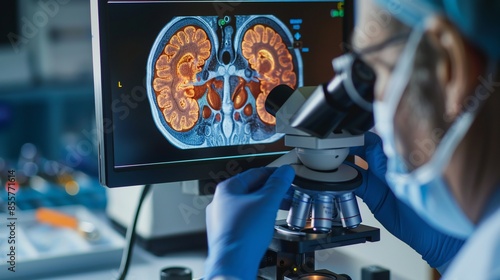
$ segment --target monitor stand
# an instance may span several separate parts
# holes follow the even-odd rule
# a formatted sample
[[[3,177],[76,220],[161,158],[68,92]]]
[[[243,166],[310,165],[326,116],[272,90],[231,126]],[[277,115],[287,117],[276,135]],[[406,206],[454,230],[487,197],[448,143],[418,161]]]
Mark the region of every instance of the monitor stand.
[[[195,250],[204,250],[208,248],[207,244],[205,214],[205,209],[212,199],[212,195],[197,195],[198,181],[153,184],[149,194],[144,200],[137,224],[136,233],[136,241],[138,245],[157,256],[163,255],[172,252]],[[121,234],[125,234],[126,230],[131,223],[136,209],[142,186],[122,188],[111,188],[106,190],[108,199],[106,213],[114,228]]]

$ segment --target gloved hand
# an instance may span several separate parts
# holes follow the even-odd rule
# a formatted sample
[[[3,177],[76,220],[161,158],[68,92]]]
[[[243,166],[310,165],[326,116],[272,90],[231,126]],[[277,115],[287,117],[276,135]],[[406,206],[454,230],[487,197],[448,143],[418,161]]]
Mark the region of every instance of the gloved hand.
[[[397,199],[388,186],[385,179],[386,167],[387,159],[383,151],[382,142],[379,136],[371,132],[365,133],[365,146],[359,147],[351,148],[351,155],[357,155],[366,161],[369,167],[368,170],[357,168],[363,174],[363,183],[354,193],[364,201],[380,223],[390,232],[399,239],[406,243],[421,255],[424,260],[428,262],[431,267],[442,269],[452,260],[463,244],[464,240],[454,238],[441,232],[429,225],[423,220],[409,206]]]
[[[213,200],[207,207],[206,213],[209,254],[206,264],[206,279],[212,279],[217,276],[223,276],[224,278],[247,279],[255,280],[260,262],[266,250],[272,239],[276,215],[281,201],[291,184],[295,175],[293,168],[289,166],[283,166],[279,168],[259,168],[246,171],[218,184]]]

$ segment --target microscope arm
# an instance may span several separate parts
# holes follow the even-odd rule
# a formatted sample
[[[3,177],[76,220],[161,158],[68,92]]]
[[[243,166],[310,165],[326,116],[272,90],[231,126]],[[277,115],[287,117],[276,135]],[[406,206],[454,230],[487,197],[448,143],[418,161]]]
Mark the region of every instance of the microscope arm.
[[[300,163],[295,149],[292,149],[287,153],[280,157],[266,166],[271,167],[279,167],[283,165],[287,165],[296,164]]]

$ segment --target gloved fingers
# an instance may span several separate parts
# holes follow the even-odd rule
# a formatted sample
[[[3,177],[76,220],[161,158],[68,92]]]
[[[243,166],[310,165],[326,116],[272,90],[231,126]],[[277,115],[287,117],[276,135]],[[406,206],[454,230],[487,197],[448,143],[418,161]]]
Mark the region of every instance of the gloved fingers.
[[[350,155],[355,155],[360,157],[365,160],[368,165],[368,169],[380,179],[380,180],[385,181],[385,176],[387,169],[387,158],[383,150],[383,146],[382,142],[380,138],[377,134],[370,132],[365,133],[365,146],[357,147],[352,147],[350,150]]]
[[[216,190],[216,195],[221,195],[225,193],[235,195],[251,193],[260,188],[265,183],[267,179],[273,172],[276,168],[262,167],[248,170],[230,178],[218,184]]]
[[[366,151],[378,146],[382,147],[382,141],[380,137],[376,134],[372,132],[369,131],[365,133],[365,140],[364,138],[365,145],[363,146],[351,147],[349,155],[355,155],[359,156],[364,159],[366,159]]]
[[[362,176],[363,180],[362,184],[354,191],[355,195],[356,195],[361,198],[364,198],[364,193],[365,195],[368,186],[368,182],[370,174],[369,175],[370,171],[364,169],[358,166],[354,163],[346,161],[345,164],[346,164],[354,168],[360,172]]]
[[[259,191],[268,194],[266,195],[274,195],[279,197],[283,199],[288,190],[289,190],[295,176],[295,171],[291,166],[287,165],[283,165],[275,170],[267,180],[263,188]]]
[[[381,181],[376,175],[369,171],[364,171],[364,174],[362,171],[363,178],[363,182],[361,186],[354,191],[355,195],[363,199],[365,203],[369,204],[368,202],[380,200],[379,199],[384,196],[385,192],[389,190],[389,188],[386,184],[385,181]]]
[[[387,158],[383,152],[372,152],[373,154],[369,156],[367,162],[369,166],[369,170],[380,180],[384,182],[386,182],[385,176],[387,172]]]
[[[285,194],[284,197],[281,202],[280,207],[281,210],[289,210],[293,201],[294,188],[291,185]]]
[[[366,202],[366,200],[376,200],[380,198],[385,192],[390,187],[388,187],[384,177],[385,171],[380,176],[374,172],[371,165],[370,169],[366,170],[350,162],[346,162],[346,164],[352,167],[357,169],[361,174],[363,178],[363,183],[354,191],[355,195],[361,198]]]

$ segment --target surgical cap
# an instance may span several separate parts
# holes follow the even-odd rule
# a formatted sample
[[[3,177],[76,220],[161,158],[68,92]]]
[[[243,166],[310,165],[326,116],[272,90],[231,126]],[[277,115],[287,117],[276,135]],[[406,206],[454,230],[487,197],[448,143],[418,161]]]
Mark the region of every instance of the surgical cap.
[[[454,23],[464,36],[469,39],[471,43],[475,45],[491,58],[498,60],[500,57],[500,1],[494,0],[376,0],[379,5],[386,9],[401,21],[410,26],[414,26],[429,14],[436,13],[446,16],[450,21]]]

